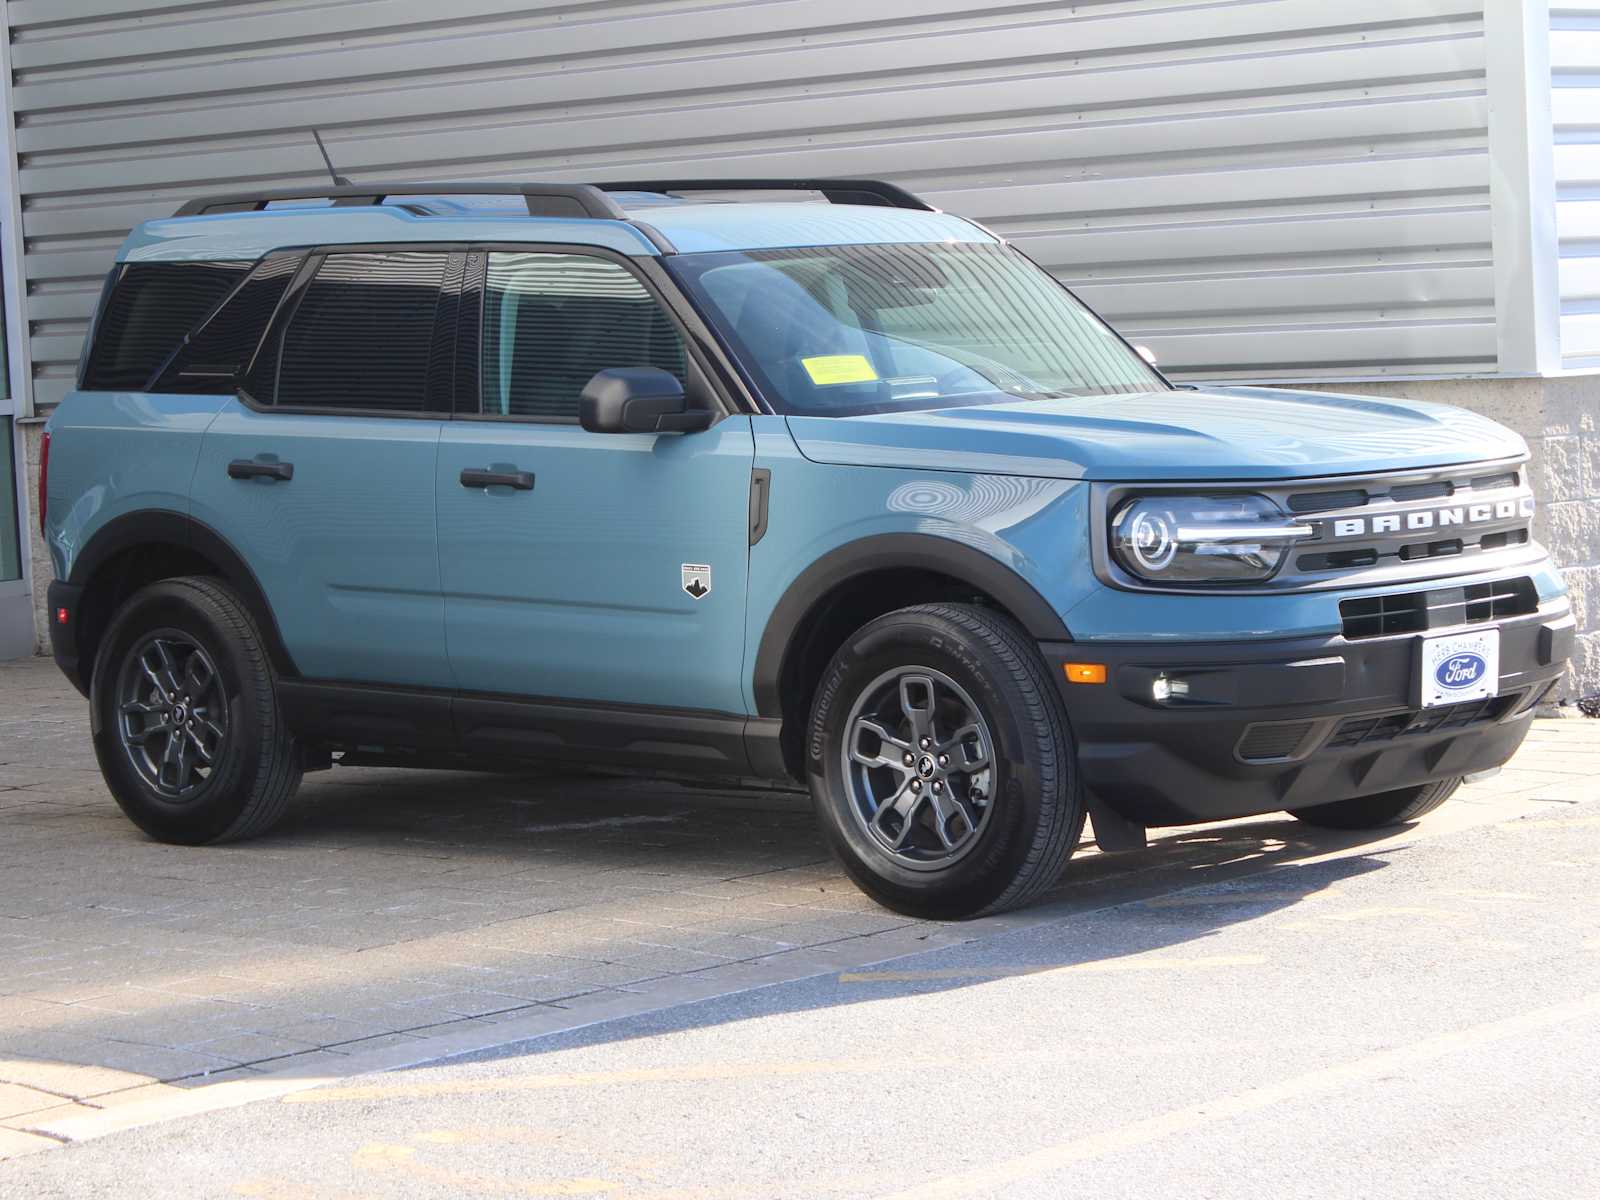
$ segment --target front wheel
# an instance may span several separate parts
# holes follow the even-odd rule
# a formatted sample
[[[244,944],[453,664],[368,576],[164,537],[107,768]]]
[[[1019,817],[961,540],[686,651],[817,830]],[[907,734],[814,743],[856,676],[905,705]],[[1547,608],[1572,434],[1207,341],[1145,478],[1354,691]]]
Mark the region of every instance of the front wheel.
[[[1345,830],[1365,830],[1406,823],[1418,819],[1439,807],[1455,792],[1462,782],[1460,777],[1417,786],[1305,808],[1290,810],[1292,816],[1305,823],[1321,827]]]
[[[242,602],[223,584],[201,576],[164,580],[136,592],[118,612],[102,640],[92,673],[91,706],[96,754],[108,787],[125,814],[149,835],[162,841],[191,845],[235,840],[263,833],[280,819],[303,774],[299,748],[285,727],[275,696],[275,676],[262,639]]]
[[[806,745],[809,785],[824,831],[847,872],[872,898],[897,911],[924,918],[962,918],[1024,905],[1057,879],[1083,828],[1084,809],[1066,715],[1039,653],[1026,634],[1002,614],[967,605],[930,605],[900,610],[871,622],[849,638],[825,670],[816,694]]]

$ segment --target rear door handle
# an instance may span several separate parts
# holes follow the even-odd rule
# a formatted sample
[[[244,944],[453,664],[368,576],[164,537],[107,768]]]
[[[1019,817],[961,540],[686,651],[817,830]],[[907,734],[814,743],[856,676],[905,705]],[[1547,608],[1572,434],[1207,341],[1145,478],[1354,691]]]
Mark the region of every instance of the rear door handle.
[[[231,460],[226,468],[229,478],[238,479],[267,478],[273,480],[289,481],[293,478],[294,468],[292,463],[275,461],[263,461],[248,459]]]
[[[460,482],[463,487],[474,488],[486,488],[492,486],[505,486],[518,490],[533,490],[536,478],[533,473],[525,471],[464,468],[460,474]]]

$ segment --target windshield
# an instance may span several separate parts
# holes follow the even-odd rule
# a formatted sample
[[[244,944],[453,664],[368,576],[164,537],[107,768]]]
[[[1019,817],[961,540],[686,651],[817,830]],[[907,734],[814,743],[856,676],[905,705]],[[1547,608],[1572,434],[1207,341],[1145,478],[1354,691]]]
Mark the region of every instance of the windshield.
[[[665,260],[776,411],[795,414],[848,415],[1063,397],[1167,390],[1168,385],[1111,330],[1046,273],[1015,251],[998,244],[853,245],[691,254]]]

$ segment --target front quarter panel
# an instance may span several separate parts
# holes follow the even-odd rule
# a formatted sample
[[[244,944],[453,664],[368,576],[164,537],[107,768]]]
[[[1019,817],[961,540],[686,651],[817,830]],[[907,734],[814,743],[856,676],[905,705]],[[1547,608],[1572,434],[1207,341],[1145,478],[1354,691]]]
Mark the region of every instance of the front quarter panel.
[[[754,685],[754,658],[783,599],[805,570],[831,552],[866,539],[895,534],[931,535],[981,552],[1029,586],[1057,614],[1064,613],[1096,586],[1085,541],[1088,524],[1088,485],[1069,480],[816,463],[801,455],[781,416],[755,416],[756,467],[771,470],[768,530],[751,551],[747,636],[746,698],[752,712],[759,711]],[[905,607],[927,601],[910,589],[896,600]]]

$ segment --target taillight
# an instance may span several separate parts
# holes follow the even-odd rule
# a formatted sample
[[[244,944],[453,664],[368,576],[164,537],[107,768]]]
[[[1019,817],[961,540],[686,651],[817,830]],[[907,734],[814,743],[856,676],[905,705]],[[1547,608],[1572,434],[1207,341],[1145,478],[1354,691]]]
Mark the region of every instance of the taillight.
[[[47,500],[48,470],[51,434],[46,430],[42,435],[38,476],[38,509],[41,536],[44,536],[47,513]]]

